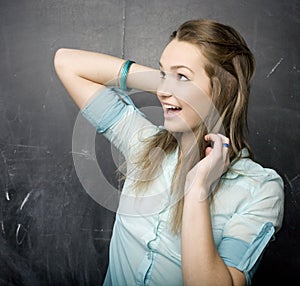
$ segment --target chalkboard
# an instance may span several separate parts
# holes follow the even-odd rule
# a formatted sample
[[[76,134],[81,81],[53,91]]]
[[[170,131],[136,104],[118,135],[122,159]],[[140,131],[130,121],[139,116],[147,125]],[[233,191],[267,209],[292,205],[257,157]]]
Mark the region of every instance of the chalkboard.
[[[274,242],[267,248],[259,269],[254,278],[253,285],[265,285],[266,278],[269,285],[286,285],[285,281],[297,280],[300,263],[299,243],[300,191],[300,99],[300,79],[299,42],[300,6],[299,1],[264,0],[243,1],[231,0],[184,0],[113,0],[109,1],[89,0],[42,0],[0,0],[0,175],[0,285],[102,285],[108,261],[108,248],[114,220],[114,212],[96,203],[85,190],[75,171],[72,150],[72,138],[75,121],[78,117],[78,110],[67,94],[54,72],[53,59],[55,51],[61,47],[79,48],[107,53],[157,68],[159,56],[171,33],[185,20],[199,18],[210,18],[231,25],[241,32],[255,55],[257,63],[249,109],[249,139],[257,161],[266,167],[275,168],[285,181],[285,214],[282,229]],[[120,188],[119,175],[115,172],[118,162],[110,145],[102,136],[95,135],[95,152],[97,160],[107,182],[116,188]],[[146,93],[137,93],[132,97],[139,107],[158,106],[155,98]]]

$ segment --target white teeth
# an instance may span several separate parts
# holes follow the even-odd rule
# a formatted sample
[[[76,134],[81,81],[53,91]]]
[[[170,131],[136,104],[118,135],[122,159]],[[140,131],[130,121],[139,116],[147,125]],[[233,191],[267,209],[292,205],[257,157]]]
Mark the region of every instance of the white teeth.
[[[176,110],[181,108],[174,106],[165,104],[164,107],[167,109],[171,109]]]

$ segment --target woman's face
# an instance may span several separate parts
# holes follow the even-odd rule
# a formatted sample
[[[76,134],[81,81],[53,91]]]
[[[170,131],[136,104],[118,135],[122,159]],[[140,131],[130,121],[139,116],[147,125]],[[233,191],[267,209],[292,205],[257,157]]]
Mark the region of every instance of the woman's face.
[[[161,79],[157,91],[158,98],[162,105],[164,113],[164,125],[167,130],[171,132],[192,132],[207,115],[212,104],[210,99],[211,89],[211,85],[210,80],[205,71],[204,66],[207,61],[197,46],[190,43],[174,39],[167,45],[162,54],[160,61],[160,67]]]

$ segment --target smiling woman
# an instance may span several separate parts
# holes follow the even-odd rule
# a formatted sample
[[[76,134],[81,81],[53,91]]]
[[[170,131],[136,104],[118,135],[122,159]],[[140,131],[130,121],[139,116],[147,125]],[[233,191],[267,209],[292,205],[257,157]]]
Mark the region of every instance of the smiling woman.
[[[250,285],[264,250],[271,239],[281,226],[283,214],[283,184],[279,175],[273,170],[264,168],[252,160],[250,148],[245,138],[248,99],[250,91],[250,81],[254,71],[254,59],[243,38],[231,27],[209,20],[192,20],[182,24],[173,34],[160,59],[160,71],[108,55],[79,50],[65,49],[58,50],[55,57],[55,68],[60,79],[87,119],[124,154],[127,165],[127,172],[117,213],[110,246],[110,258],[104,285]],[[127,88],[155,91],[164,111],[164,128],[155,126],[142,115],[126,93]]]
[[[163,53],[160,61],[161,81],[157,89],[157,94],[158,98],[162,104],[164,110],[165,122],[165,128],[173,132],[182,132],[199,128],[199,125],[207,116],[211,102],[210,98],[211,92],[211,82],[204,68],[206,61],[200,50],[196,45],[175,39],[168,44]]]

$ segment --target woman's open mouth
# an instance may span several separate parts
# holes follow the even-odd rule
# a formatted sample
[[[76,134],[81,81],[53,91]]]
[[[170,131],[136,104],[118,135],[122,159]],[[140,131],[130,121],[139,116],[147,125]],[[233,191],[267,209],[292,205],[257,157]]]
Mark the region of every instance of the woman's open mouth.
[[[164,117],[166,118],[170,118],[176,116],[181,112],[182,108],[181,108],[177,106],[165,104],[163,104],[164,110]]]

